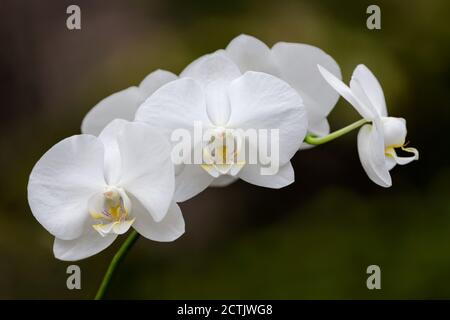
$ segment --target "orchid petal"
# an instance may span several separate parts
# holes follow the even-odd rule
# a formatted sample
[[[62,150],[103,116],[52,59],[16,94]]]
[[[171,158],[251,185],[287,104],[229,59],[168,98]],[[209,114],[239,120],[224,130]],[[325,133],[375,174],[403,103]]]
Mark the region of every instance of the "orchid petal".
[[[295,176],[293,168],[290,162],[279,168],[277,174],[273,175],[261,175],[261,166],[256,164],[245,165],[239,173],[238,176],[243,180],[249,183],[260,186],[270,188],[277,189],[285,187],[291,184],[295,181]]]
[[[192,131],[196,121],[206,125],[211,125],[206,112],[206,104],[204,91],[199,83],[193,79],[185,78],[170,82],[159,89],[143,103],[136,113],[136,120],[145,122],[153,127],[158,128],[169,139],[174,130],[181,129],[185,129]]]
[[[210,120],[215,126],[225,126],[229,119],[230,115],[230,104],[228,100],[227,92],[227,88],[229,83],[221,81],[216,81],[208,84],[205,89],[206,97],[207,113]]]
[[[389,187],[392,185],[392,181],[389,172],[384,153],[384,147],[383,134],[379,126],[366,124],[361,128],[358,134],[358,151],[361,163],[364,169],[371,180],[382,187]]]
[[[54,254],[57,259],[65,261],[75,261],[87,258],[96,254],[102,251],[111,245],[118,236],[115,234],[110,234],[102,236],[91,226],[86,226],[85,233],[78,238],[71,240],[63,240],[56,238],[55,239],[53,247]]]
[[[238,180],[238,177],[227,175],[222,175],[213,181],[210,186],[213,187],[225,187],[229,185],[230,185]]]
[[[69,240],[77,238],[82,234],[86,219],[90,218],[87,206],[88,200],[96,193],[102,190],[105,183],[103,170],[104,166],[104,151],[102,143],[95,137],[90,135],[77,135],[63,140],[48,150],[36,164],[31,172],[28,185],[28,199],[31,210],[36,219],[53,235],[60,239]]]
[[[273,58],[273,55],[269,47],[264,43],[258,39],[252,36],[242,34],[233,39],[228,45],[225,50],[227,54],[238,66],[241,72],[244,73],[247,71],[256,71],[268,73],[277,76],[278,72],[277,67]]]
[[[360,85],[366,96],[370,102],[373,107],[377,110],[379,116],[387,116],[387,109],[384,94],[381,86],[378,80],[368,68],[364,65],[360,64],[355,69],[352,76],[352,80],[357,81]]]
[[[120,179],[122,169],[121,158],[119,147],[117,141],[118,135],[123,129],[126,124],[131,122],[121,119],[115,119],[106,126],[98,136],[102,142],[104,146],[105,154],[105,179],[109,185],[116,185]]]
[[[118,118],[132,121],[139,106],[146,98],[138,88],[133,86],[121,91],[115,93],[102,100],[89,111],[83,120],[81,128],[81,132],[98,136],[105,126],[113,120]]]
[[[212,53],[205,54],[194,60],[183,69],[179,76],[180,78],[189,77],[188,75],[192,72],[195,72],[190,70],[195,70],[197,67],[197,65],[203,63],[204,60],[208,58],[212,55],[217,54],[226,54],[225,50],[221,49],[219,49]]]
[[[166,242],[174,241],[182,235],[185,231],[185,223],[179,206],[173,202],[170,206],[165,216],[161,221],[157,222],[151,217],[139,201],[132,199],[133,203],[133,215],[135,219],[133,227],[139,234],[153,241]]]
[[[397,164],[395,159],[394,158],[390,156],[386,156],[385,161],[386,159],[386,166],[388,171],[392,170]]]
[[[166,138],[144,123],[139,123],[135,122],[125,124],[118,137],[117,141],[121,155],[122,167],[121,179],[119,185],[129,193],[137,198],[152,216],[154,220],[158,222],[163,219],[171,203],[174,190],[174,167],[170,158],[170,145]]]
[[[180,173],[176,176],[176,187],[174,197],[174,201],[179,202],[183,202],[193,197],[203,191],[213,182],[214,178],[203,169],[200,165],[192,164],[185,164],[182,169]]]
[[[326,81],[346,100],[350,103],[363,118],[368,119],[372,119],[374,116],[373,112],[359,100],[348,86],[343,83],[343,82],[330,72],[320,65],[318,65],[318,69]]]
[[[147,98],[163,85],[174,80],[178,78],[174,73],[164,70],[159,69],[147,75],[139,84],[139,88],[144,96]],[[132,120],[132,118],[128,120]]]
[[[292,86],[301,96],[308,113],[309,119],[311,119],[311,115],[317,115],[325,118],[331,111],[338,101],[339,95],[336,91],[329,87],[326,82],[317,69],[317,64],[322,66],[338,79],[342,78],[340,68],[334,59],[319,48],[307,44],[280,42],[273,46],[272,52],[282,76],[281,78]]]
[[[148,75],[140,84],[139,87],[133,86],[113,94],[105,98],[90,110],[83,120],[81,128],[81,132],[95,135],[99,135],[102,130],[108,124],[115,119],[122,119],[132,121],[139,106],[146,98],[163,85],[178,78],[176,75],[168,71],[162,70],[156,70]]]
[[[193,78],[205,86],[213,82],[219,82],[228,83],[241,75],[241,73],[238,67],[231,59],[226,56],[224,52],[217,52],[205,56],[199,59],[187,69],[182,72],[181,77]]]
[[[222,52],[218,52],[206,56],[192,65],[182,73],[182,77],[188,77],[194,79],[203,85],[206,97],[206,103],[207,113],[210,120],[214,125],[221,126],[225,125],[229,118],[230,114],[230,107],[227,96],[227,88],[230,82],[241,75],[238,66]]]
[[[307,126],[307,116],[301,98],[296,91],[283,81],[271,75],[258,72],[252,72],[250,71],[232,82],[229,88],[229,97],[232,110],[230,120],[228,126],[245,130],[250,129],[279,129],[279,151],[280,165],[286,164],[298,150],[306,134]]]

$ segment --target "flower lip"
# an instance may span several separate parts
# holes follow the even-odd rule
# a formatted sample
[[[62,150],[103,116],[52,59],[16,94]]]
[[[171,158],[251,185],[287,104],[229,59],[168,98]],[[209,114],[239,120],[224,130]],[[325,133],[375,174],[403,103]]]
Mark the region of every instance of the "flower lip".
[[[407,131],[406,127],[406,123],[405,119],[401,118],[387,117],[381,117],[381,125],[382,127],[385,150],[384,152],[388,166],[388,170],[392,169],[396,164],[403,165],[407,164],[414,160],[418,160],[419,154],[417,149],[409,147],[405,147],[406,143],[405,143]],[[401,149],[407,153],[412,153],[412,156],[406,157],[398,156],[395,149],[399,149],[397,148]]]
[[[219,126],[213,129],[210,137],[203,147],[203,156],[204,162],[201,166],[204,170],[208,172],[211,176],[216,177],[220,175],[227,174],[235,175],[246,162],[239,158],[242,147],[242,141],[240,136],[235,134],[234,130]]]
[[[129,229],[135,220],[134,218],[130,218],[131,206],[131,202],[124,189],[114,186],[106,186],[102,192],[95,195],[89,200],[89,213],[96,223],[91,226],[101,235],[105,236],[109,234],[123,234]]]

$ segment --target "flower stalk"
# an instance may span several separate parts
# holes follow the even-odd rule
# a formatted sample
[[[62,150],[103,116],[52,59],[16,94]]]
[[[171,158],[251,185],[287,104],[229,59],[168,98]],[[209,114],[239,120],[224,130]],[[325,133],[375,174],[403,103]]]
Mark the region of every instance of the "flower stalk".
[[[305,138],[304,142],[311,145],[319,145],[324,144],[342,136],[360,127],[365,124],[370,122],[370,120],[362,119],[359,120],[349,125],[322,137],[318,137],[313,135],[308,134]]]
[[[98,290],[95,297],[95,300],[102,300],[108,288],[115,271],[128,252],[134,244],[139,238],[139,233],[133,230],[117,252],[112,259],[108,268],[105,274]]]

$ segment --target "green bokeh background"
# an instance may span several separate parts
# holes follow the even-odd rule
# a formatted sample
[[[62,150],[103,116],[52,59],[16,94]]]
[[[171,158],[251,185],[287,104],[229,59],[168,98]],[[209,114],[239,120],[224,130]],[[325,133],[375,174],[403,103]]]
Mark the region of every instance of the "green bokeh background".
[[[260,1],[185,1],[181,0],[137,1],[46,1],[2,0],[0,4],[0,83],[2,123],[0,130],[0,298],[27,298],[87,299],[93,297],[109,261],[123,238],[101,254],[77,263],[82,269],[82,290],[66,289],[66,269],[69,263],[56,260],[52,253],[52,238],[32,216],[26,200],[27,178],[34,164],[47,149],[63,138],[78,133],[83,115],[101,99],[114,92],[138,83],[151,71],[160,68],[178,73],[191,61],[200,55],[225,47],[230,40],[241,33],[252,34],[270,45],[280,41],[302,42],[318,46],[334,57],[340,65],[346,82],[357,64],[364,63],[375,73],[383,86],[390,114],[407,118],[409,141],[421,151],[421,160],[404,167],[396,167],[392,173],[394,183],[391,189],[382,189],[367,179],[356,154],[356,131],[337,141],[297,154],[293,160],[296,172],[296,183],[281,190],[269,190],[239,182],[225,189],[209,189],[181,206],[186,220],[186,234],[174,243],[157,243],[140,238],[114,279],[107,298],[167,299],[223,298],[332,299],[450,298],[450,171],[448,138],[450,101],[450,28],[448,22],[450,1],[423,1]],[[332,128],[336,129],[358,119],[356,112],[341,98],[330,117]],[[82,8],[82,31],[70,31],[65,28],[66,6],[75,3]],[[375,3],[381,7],[382,29],[371,31],[366,28],[366,6]],[[382,290],[366,289],[366,267],[372,264],[380,265],[382,274]]]

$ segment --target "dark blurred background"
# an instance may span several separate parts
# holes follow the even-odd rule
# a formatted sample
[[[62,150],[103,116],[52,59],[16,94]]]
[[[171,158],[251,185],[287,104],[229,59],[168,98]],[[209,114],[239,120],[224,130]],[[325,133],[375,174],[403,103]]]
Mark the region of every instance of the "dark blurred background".
[[[242,33],[254,35],[271,46],[278,41],[302,42],[318,46],[333,56],[340,65],[346,82],[357,63],[364,63],[377,75],[384,89],[390,115],[406,117],[408,126],[408,141],[420,150],[421,159],[405,167],[396,167],[392,173],[394,184],[389,190],[378,187],[369,180],[361,167],[356,150],[356,131],[334,142],[297,154],[293,160],[296,172],[296,183],[281,190],[270,190],[239,182],[225,189],[210,189],[182,205],[186,223],[186,234],[176,242],[167,244],[141,239],[132,250],[112,282],[108,298],[289,298],[450,298],[450,176],[449,149],[450,55],[449,1],[287,1],[238,0],[216,1],[159,0],[155,1],[44,1],[0,0],[0,86],[1,108],[0,145],[0,298],[92,298],[110,260],[123,238],[101,254],[77,263],[82,268],[82,290],[69,291],[66,287],[66,267],[72,263],[57,261],[52,254],[52,237],[32,216],[26,198],[26,185],[31,168],[47,149],[63,138],[78,133],[84,114],[100,100],[112,93],[138,83],[151,71],[161,68],[177,73],[198,56],[226,46],[231,39]],[[333,130],[358,119],[357,113],[341,99],[330,116]],[[66,7],[74,3],[81,7],[82,30],[70,32],[66,27]],[[366,29],[366,7],[375,3],[381,7],[382,30]],[[372,264],[381,266],[381,290],[367,290],[366,285],[366,267]]]

